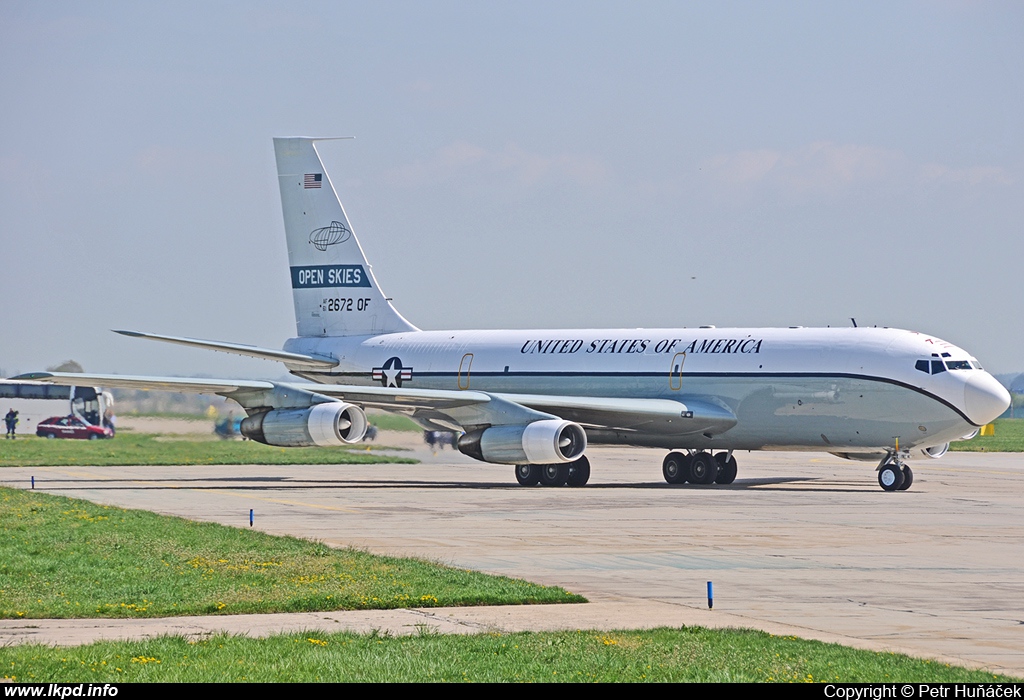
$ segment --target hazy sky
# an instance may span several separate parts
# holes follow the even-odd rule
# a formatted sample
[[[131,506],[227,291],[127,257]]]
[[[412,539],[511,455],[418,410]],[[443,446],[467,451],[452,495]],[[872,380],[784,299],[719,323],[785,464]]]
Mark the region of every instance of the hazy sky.
[[[295,330],[271,137],[353,135],[357,140],[325,143],[320,151],[381,285],[404,315],[422,328],[848,325],[849,320],[926,331],[966,347],[994,372],[1024,371],[1021,283],[1024,239],[1024,4],[972,2],[644,3],[495,2],[241,3],[2,2],[0,15],[0,370],[30,372],[72,357],[94,372],[280,376],[281,365],[119,337],[108,329],[123,328],[279,347]]]

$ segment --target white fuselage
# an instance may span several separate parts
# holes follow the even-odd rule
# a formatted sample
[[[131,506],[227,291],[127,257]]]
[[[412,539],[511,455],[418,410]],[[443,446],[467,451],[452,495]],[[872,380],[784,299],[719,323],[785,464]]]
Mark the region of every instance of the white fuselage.
[[[686,328],[680,329],[473,331],[418,331],[354,337],[294,338],[285,345],[285,350],[337,358],[340,366],[324,373],[294,368],[293,373],[321,383],[439,389],[467,389],[512,395],[516,394],[692,400],[706,400],[729,409],[737,419],[736,425],[720,435],[670,435],[633,430],[587,429],[590,441],[694,449],[811,449],[842,453],[892,448],[898,438],[901,448],[936,445],[959,439],[1005,410],[1005,390],[963,350],[936,338],[910,331],[876,328],[792,328],[788,329]]]

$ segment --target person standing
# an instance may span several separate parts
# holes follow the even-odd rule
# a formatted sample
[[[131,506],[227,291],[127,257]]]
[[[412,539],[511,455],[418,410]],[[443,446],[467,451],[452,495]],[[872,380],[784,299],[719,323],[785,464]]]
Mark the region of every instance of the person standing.
[[[16,426],[19,420],[18,417],[18,412],[11,408],[10,408],[4,419],[6,426],[6,434],[5,439],[15,439]]]

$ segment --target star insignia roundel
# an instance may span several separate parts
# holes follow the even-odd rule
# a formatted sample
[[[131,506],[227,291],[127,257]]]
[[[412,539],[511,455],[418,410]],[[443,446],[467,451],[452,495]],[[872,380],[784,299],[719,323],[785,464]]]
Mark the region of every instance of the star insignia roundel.
[[[376,367],[372,369],[372,380],[381,382],[381,386],[386,387],[401,387],[403,381],[407,381],[411,380],[413,371],[411,367],[403,367],[401,360],[397,357],[392,357],[385,361],[382,367]]]

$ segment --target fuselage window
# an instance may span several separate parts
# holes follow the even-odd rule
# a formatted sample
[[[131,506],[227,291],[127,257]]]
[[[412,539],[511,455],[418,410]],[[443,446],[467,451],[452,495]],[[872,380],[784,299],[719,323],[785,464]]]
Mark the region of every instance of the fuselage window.
[[[932,360],[931,363],[932,374],[938,374],[945,371],[946,369],[941,360]]]
[[[915,365],[915,368],[919,371],[926,373],[929,373],[929,360],[918,360]]]

